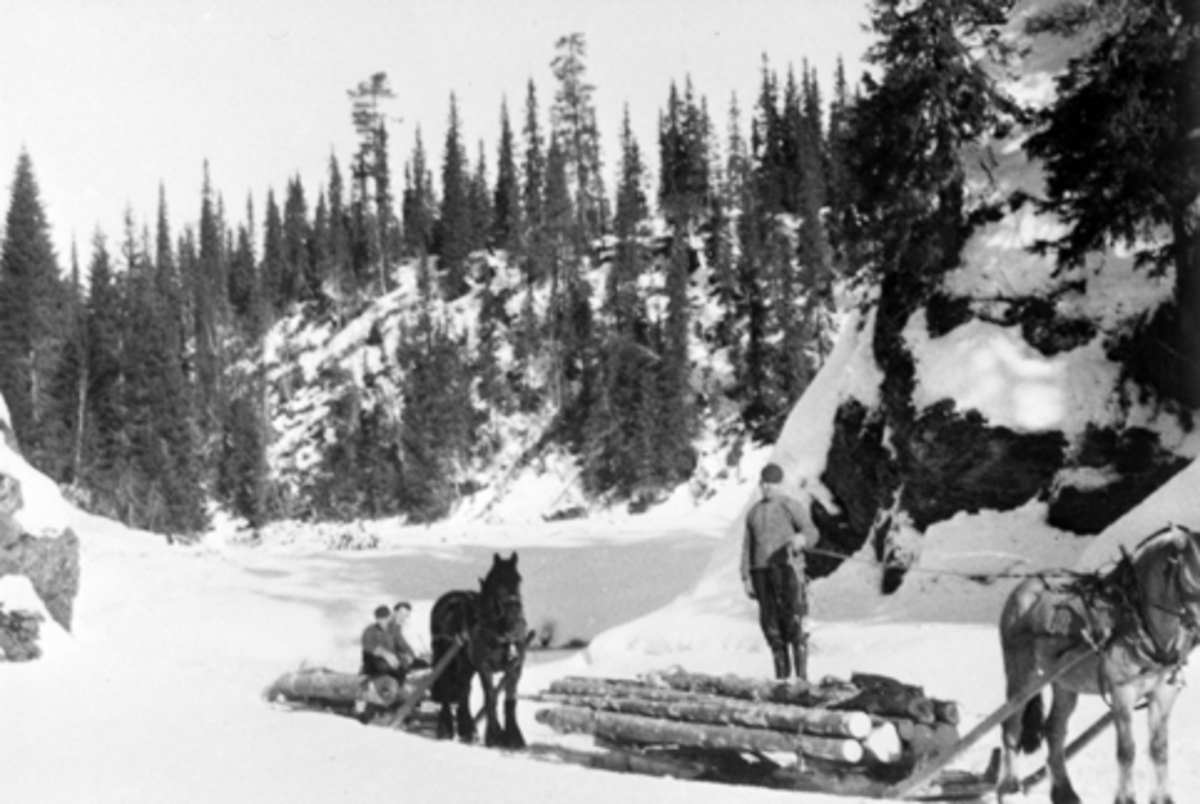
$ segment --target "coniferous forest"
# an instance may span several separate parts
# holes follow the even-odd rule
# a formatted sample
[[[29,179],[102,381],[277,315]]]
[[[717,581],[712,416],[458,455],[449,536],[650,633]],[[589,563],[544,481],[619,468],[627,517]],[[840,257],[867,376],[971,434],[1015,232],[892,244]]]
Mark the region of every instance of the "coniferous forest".
[[[743,437],[770,443],[832,346],[835,288],[877,286],[879,318],[903,327],[902,312],[933,294],[974,230],[1007,204],[1037,204],[1062,216],[1064,234],[1039,246],[1065,268],[1122,243],[1150,270],[1175,273],[1177,302],[1148,324],[1170,354],[1189,354],[1200,308],[1195,206],[1199,191],[1200,12],[1193,0],[1063,3],[1029,21],[1030,28],[1085,42],[1044,109],[1025,108],[997,80],[1015,44],[1003,35],[1013,0],[874,0],[869,73],[852,81],[840,67],[827,87],[805,63],[782,70],[764,59],[757,98],[709,99],[685,77],[663,90],[656,143],[637,143],[629,120],[597,120],[583,33],[554,42],[552,87],[524,86],[520,108],[500,107],[498,143],[464,143],[452,93],[444,143],[396,143],[386,125],[393,97],[387,74],[373,74],[348,91],[347,117],[359,146],[346,160],[332,155],[319,188],[290,177],[264,198],[228,199],[206,180],[194,210],[128,210],[125,227],[57,256],[28,152],[16,164],[0,253],[0,386],[25,456],[91,510],[158,532],[189,534],[204,530],[214,500],[255,526],[285,515],[337,519],[405,514],[414,522],[443,518],[475,466],[497,449],[495,418],[526,413],[547,421],[542,440],[577,456],[583,487],[597,499],[635,500],[687,481],[696,466],[696,434],[719,406],[737,411],[729,426]],[[403,378],[394,411],[364,406],[350,387],[340,399],[318,474],[301,505],[277,487],[268,458],[273,414],[262,359],[265,340],[279,321],[297,315],[344,324],[394,288],[402,271],[415,273],[419,313],[405,322],[395,358]],[[972,195],[960,153],[1016,126],[1032,131],[1023,148],[1046,166],[1043,198]],[[695,348],[726,351],[733,372],[718,401],[695,387],[689,354]],[[521,274],[520,290],[499,286],[482,255],[499,255]],[[471,292],[479,315],[469,333],[444,311]],[[1193,392],[1170,364],[1154,380],[1181,399]],[[601,131],[620,131],[620,154],[601,153]]]

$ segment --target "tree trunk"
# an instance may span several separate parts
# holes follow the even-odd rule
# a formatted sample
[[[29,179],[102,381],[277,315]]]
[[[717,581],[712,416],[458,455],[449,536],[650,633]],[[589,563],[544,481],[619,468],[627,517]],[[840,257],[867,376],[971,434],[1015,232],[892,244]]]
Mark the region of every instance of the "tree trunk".
[[[410,678],[402,685],[392,677],[379,677],[368,682],[363,676],[324,669],[312,669],[283,674],[266,690],[265,697],[270,701],[281,699],[293,702],[306,702],[314,699],[335,704],[350,704],[360,700],[383,706],[390,707],[409,698],[415,687],[416,681]]]
[[[735,676],[718,676],[678,671],[661,675],[657,679],[674,689],[719,695],[733,698],[803,705],[811,705],[826,694],[804,680],[776,681],[744,678]]]
[[[873,727],[870,717],[863,712],[839,712],[776,704],[703,697],[671,690],[678,697],[666,696],[658,698],[642,696],[563,696],[561,702],[570,706],[679,721],[777,730],[788,733],[802,733],[859,739],[867,738]]]
[[[599,738],[620,743],[645,745],[664,744],[707,749],[772,752],[795,752],[808,757],[855,764],[862,760],[865,752],[861,743],[856,740],[801,734],[787,734],[777,731],[732,726],[686,723],[636,715],[597,711],[587,708],[565,706],[540,710],[535,717],[538,721],[561,731],[590,733]]]

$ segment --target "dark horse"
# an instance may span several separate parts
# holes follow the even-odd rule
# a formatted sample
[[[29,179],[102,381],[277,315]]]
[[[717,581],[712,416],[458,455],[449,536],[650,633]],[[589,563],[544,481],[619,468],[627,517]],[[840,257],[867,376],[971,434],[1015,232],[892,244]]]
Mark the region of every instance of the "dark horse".
[[[442,595],[436,602],[431,613],[431,629],[434,666],[460,640],[464,647],[451,661],[431,688],[431,697],[441,705],[437,734],[440,739],[450,739],[457,732],[460,741],[471,742],[476,737],[475,721],[470,710],[470,696],[473,676],[478,673],[484,693],[486,718],[485,745],[521,749],[526,745],[516,717],[517,686],[521,676],[527,643],[527,631],[520,590],[521,577],[517,569],[517,555],[515,551],[508,560],[495,553],[492,567],[481,583],[480,591],[455,590]],[[498,692],[493,675],[503,672],[504,728],[500,727],[496,709]],[[452,717],[451,707],[458,707]]]
[[[1106,695],[1116,724],[1119,777],[1116,804],[1133,804],[1135,797],[1132,773],[1135,751],[1132,723],[1133,709],[1145,698],[1150,728],[1150,754],[1156,770],[1152,804],[1172,804],[1168,783],[1168,719],[1181,685],[1179,671],[1197,642],[1200,625],[1200,534],[1176,525],[1152,535],[1106,575],[1054,580],[1038,577],[1025,580],[1013,590],[1002,613],[1000,629],[1009,698],[1060,662],[1087,655],[1052,685],[1052,708],[1045,718],[1040,694],[1003,725],[1004,762],[999,790],[1002,797],[1021,788],[1013,765],[1016,751],[1034,752],[1044,738],[1047,742],[1052,801],[1056,804],[1073,804],[1080,801],[1068,778],[1064,745],[1068,722],[1080,694]]]

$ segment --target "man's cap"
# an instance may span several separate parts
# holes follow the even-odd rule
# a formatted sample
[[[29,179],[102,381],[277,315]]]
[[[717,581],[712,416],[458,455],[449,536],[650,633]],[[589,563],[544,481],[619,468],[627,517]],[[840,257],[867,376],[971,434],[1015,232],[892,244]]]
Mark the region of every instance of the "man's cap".
[[[394,605],[393,609],[396,611],[403,609],[410,611],[412,610],[411,602],[406,601],[399,601]]]
[[[391,610],[388,606],[384,605],[379,605],[375,610],[374,615],[376,619],[384,618],[390,616]]]
[[[769,463],[762,468],[761,477],[761,482],[775,484],[782,482],[783,478],[783,470],[776,463]]]

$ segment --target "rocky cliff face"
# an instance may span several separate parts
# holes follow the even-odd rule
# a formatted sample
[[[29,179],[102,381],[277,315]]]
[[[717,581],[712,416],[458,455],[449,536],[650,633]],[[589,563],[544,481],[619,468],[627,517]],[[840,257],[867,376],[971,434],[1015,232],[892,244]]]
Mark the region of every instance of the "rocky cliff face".
[[[961,396],[937,398],[925,386],[926,375],[968,372],[970,362],[998,345],[961,341],[962,351],[953,350],[965,365],[920,363],[912,329],[929,325],[911,321],[903,330],[873,334],[873,355],[884,375],[878,398],[869,403],[850,396],[839,402],[822,480],[836,507],[817,511],[824,545],[847,555],[870,543],[879,560],[906,562],[894,542],[899,528],[920,534],[930,526],[962,512],[1013,510],[1033,500],[1044,502],[1049,525],[1083,536],[1099,533],[1191,462],[1188,411],[1132,399],[1117,367],[1112,367],[1113,387],[1061,389],[1068,392],[1100,395],[1087,410],[1075,409],[1070,398],[1034,400],[1030,405],[1057,408],[1061,421],[1040,426],[1021,426],[997,419],[990,400],[984,398],[982,411]],[[1022,333],[1028,325],[1016,322],[995,335],[999,344],[1021,349],[1030,367],[1064,365],[1053,360],[1088,347],[1056,352],[1029,342]],[[1010,390],[1019,399],[1021,388],[995,388],[1002,397]],[[936,334],[942,339],[952,339],[956,328]],[[1073,357],[1099,361],[1100,353]],[[1090,418],[1092,411],[1105,411],[1104,417]],[[898,582],[903,573],[894,573],[890,583]],[[922,337],[936,340],[927,328]]]
[[[75,599],[78,593],[80,577],[80,545],[77,537],[68,527],[52,532],[30,533],[21,523],[20,513],[27,506],[20,479],[11,468],[18,460],[12,441],[6,441],[0,448],[11,460],[0,460],[0,577],[15,575],[28,578],[50,616],[65,629],[70,629]],[[0,434],[10,435],[7,423],[0,417]],[[0,413],[5,409],[0,398]]]

